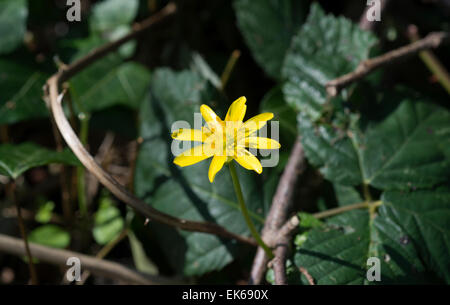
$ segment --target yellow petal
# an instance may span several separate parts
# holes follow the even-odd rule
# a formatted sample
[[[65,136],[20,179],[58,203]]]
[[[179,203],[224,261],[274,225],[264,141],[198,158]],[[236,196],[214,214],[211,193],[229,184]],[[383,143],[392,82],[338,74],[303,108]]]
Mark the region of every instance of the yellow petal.
[[[200,111],[204,119],[207,123],[213,132],[214,131],[220,127],[223,123],[223,122],[210,107],[204,104],[200,106]]]
[[[173,162],[181,167],[189,166],[204,160],[212,156],[212,154],[209,150],[204,147],[206,145],[199,145],[187,150],[175,158]]]
[[[255,132],[264,126],[267,122],[267,121],[272,119],[274,115],[272,114],[274,113],[263,113],[253,117],[248,120],[241,126],[241,130],[245,130],[245,136],[247,136]]]
[[[209,168],[208,177],[210,182],[213,183],[215,176],[221,169],[226,161],[227,160],[227,156],[214,156],[212,160]]]
[[[205,128],[200,129],[180,129],[172,133],[172,138],[177,140],[184,141],[190,141],[203,142],[209,137],[211,133]]]
[[[225,121],[243,121],[246,111],[247,106],[245,104],[247,99],[243,96],[233,102],[229,108],[226,116]]]
[[[261,164],[257,158],[248,151],[246,149],[240,148],[239,148],[235,157],[236,160],[240,165],[249,170],[253,170],[257,172],[258,174],[262,173],[262,168]]]
[[[247,147],[261,149],[277,149],[281,146],[279,142],[275,140],[269,138],[257,137],[247,137],[246,139],[245,137],[244,145]]]

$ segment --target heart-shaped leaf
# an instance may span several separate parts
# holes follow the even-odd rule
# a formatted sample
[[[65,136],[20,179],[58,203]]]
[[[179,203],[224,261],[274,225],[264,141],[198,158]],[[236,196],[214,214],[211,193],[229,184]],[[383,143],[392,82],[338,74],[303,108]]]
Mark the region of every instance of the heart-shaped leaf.
[[[289,0],[261,0],[257,1],[245,0],[236,0],[234,3],[239,28],[256,61],[265,71],[270,76],[277,79],[281,79],[281,68],[286,52],[290,45],[292,37],[298,30],[304,19],[305,13],[305,7],[303,1]]]

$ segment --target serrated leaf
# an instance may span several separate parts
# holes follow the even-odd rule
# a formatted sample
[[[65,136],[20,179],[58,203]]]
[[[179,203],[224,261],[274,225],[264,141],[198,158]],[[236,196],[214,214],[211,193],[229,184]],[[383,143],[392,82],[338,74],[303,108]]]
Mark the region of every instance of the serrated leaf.
[[[283,77],[287,80],[283,87],[283,92],[288,103],[314,121],[321,116],[322,107],[327,101],[327,95],[324,84],[331,80],[354,70],[361,61],[368,58],[370,48],[376,43],[376,38],[372,33],[364,31],[347,19],[326,14],[317,3],[313,3],[306,22],[294,37],[283,64]]]
[[[36,69],[34,70],[9,60],[4,60],[0,59],[0,91],[2,94],[0,97],[0,124],[10,124],[33,118],[40,118],[47,117],[49,113],[42,98],[43,93],[42,88],[46,80],[46,75]]]
[[[12,51],[17,47],[23,42],[23,38],[26,30],[26,22],[28,14],[28,6],[26,0],[2,0],[0,3],[0,54],[8,53]]]
[[[151,84],[151,97],[142,103],[140,134],[144,141],[140,148],[137,161],[135,181],[136,194],[157,209],[177,217],[193,220],[216,222],[232,232],[245,235],[249,233],[236,201],[230,176],[226,168],[218,173],[213,184],[209,182],[207,174],[210,161],[204,161],[190,167],[178,168],[173,163],[174,157],[171,152],[170,124],[178,120],[186,120],[194,128],[193,122],[194,114],[199,112],[200,104],[212,101],[216,93],[212,85],[197,73],[190,71],[174,72],[167,69],[159,69],[154,73]],[[150,223],[150,228],[156,235],[163,250],[172,266],[179,272],[188,275],[197,275],[214,270],[219,270],[232,261],[238,249],[235,241],[222,239],[209,234],[180,231]],[[254,221],[259,228],[263,222],[264,208],[262,195],[255,181],[257,177],[248,171],[238,170],[239,177],[243,185],[244,195]]]
[[[15,179],[30,168],[46,165],[52,163],[61,163],[75,166],[80,164],[71,151],[67,150],[60,152],[53,151],[31,143],[22,143],[17,145],[9,144],[4,144],[0,145],[0,174],[9,176]]]
[[[71,239],[70,235],[67,231],[56,225],[50,224],[46,224],[48,225],[43,225],[31,231],[28,236],[28,240],[31,242],[36,243],[50,247],[57,248],[66,248],[70,243],[70,239]]]
[[[234,5],[239,28],[256,61],[265,71],[270,76],[277,79],[281,79],[281,67],[287,50],[291,42],[292,37],[299,29],[305,14],[304,4],[300,1],[290,0],[261,0],[257,1],[245,0],[235,0]]]
[[[448,174],[450,170],[450,160],[446,154],[445,150],[450,134],[450,113],[446,110],[433,104],[429,101],[395,94],[386,94],[383,98],[383,103],[400,103],[391,114],[381,121],[352,127],[347,133],[325,125],[316,126],[304,117],[300,117],[299,125],[306,154],[310,162],[319,167],[326,178],[334,182],[349,186],[364,183],[383,190],[405,190],[430,187],[448,180]],[[360,121],[365,121],[363,116]]]
[[[96,62],[72,78],[70,82],[71,86],[71,93],[77,104],[81,110],[89,112],[96,111],[115,105],[123,105],[133,109],[137,108],[144,95],[148,88],[150,77],[148,70],[139,64],[132,62],[121,63],[123,62],[117,55],[113,54]]]
[[[448,283],[450,278],[450,259],[448,255],[450,236],[450,228],[448,224],[450,220],[450,194],[447,189],[436,191],[419,191],[408,194],[397,192],[389,192],[382,195],[383,203],[376,214],[371,218],[368,210],[354,210],[329,219],[324,226],[311,230],[306,241],[296,250],[295,261],[297,267],[305,267],[318,284],[370,284],[366,276],[369,267],[367,263],[368,258],[373,257],[378,258],[380,263],[381,283],[429,283],[444,280]],[[306,283],[306,279],[302,275],[302,282]]]

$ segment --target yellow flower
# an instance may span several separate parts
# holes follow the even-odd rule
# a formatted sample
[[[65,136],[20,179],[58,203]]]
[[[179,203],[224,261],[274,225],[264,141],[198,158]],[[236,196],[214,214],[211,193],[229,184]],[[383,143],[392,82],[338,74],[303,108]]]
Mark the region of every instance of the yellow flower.
[[[241,97],[232,103],[223,122],[208,105],[201,105],[200,111],[208,126],[201,129],[181,129],[172,133],[172,138],[177,140],[200,142],[203,143],[185,151],[174,159],[174,163],[182,167],[189,166],[209,158],[213,156],[209,169],[208,176],[211,183],[212,183],[216,174],[223,166],[225,162],[236,160],[240,165],[249,170],[255,170],[259,175],[262,171],[262,166],[258,159],[245,148],[270,149],[276,149],[280,148],[280,143],[272,139],[254,136],[254,133],[264,126],[268,120],[273,118],[273,113],[263,113],[243,122],[247,106],[245,97]]]

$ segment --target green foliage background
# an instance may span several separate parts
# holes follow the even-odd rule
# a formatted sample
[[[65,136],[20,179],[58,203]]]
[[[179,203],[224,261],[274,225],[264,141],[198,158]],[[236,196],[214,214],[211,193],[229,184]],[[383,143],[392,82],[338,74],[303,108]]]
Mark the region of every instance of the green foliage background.
[[[407,43],[405,24],[416,23],[422,32],[449,30],[450,24],[441,7],[419,1],[399,1],[391,5],[374,32],[362,31],[356,23],[365,6],[358,1],[237,0],[203,1],[177,1],[178,12],[140,37],[82,71],[68,82],[71,104],[65,112],[80,133],[83,118],[89,117],[86,142],[93,154],[107,133],[115,133],[114,148],[124,152],[124,143],[139,141],[135,165],[122,155],[117,161],[132,171],[127,182],[137,195],[154,208],[179,218],[214,222],[235,233],[249,235],[232,188],[229,174],[222,170],[212,185],[207,178],[207,161],[182,169],[172,164],[170,125],[177,120],[192,121],[201,104],[208,104],[223,116],[230,102],[241,95],[248,96],[249,115],[269,110],[280,123],[281,157],[277,167],[265,169],[261,176],[242,170],[239,174],[253,221],[261,229],[294,139],[300,134],[309,167],[297,188],[293,212],[302,210],[300,231],[294,239],[288,265],[290,284],[309,284],[298,269],[306,268],[317,284],[373,284],[366,279],[367,258],[378,257],[381,262],[381,284],[426,283],[450,283],[450,118],[448,94],[435,82],[430,81],[430,73],[418,58],[382,69],[345,89],[335,98],[328,97],[324,85],[329,81],[354,70],[361,61]],[[61,173],[45,166],[52,163],[64,164],[69,171],[81,166],[70,150],[56,151],[49,113],[42,98],[42,88],[46,79],[64,63],[70,63],[106,42],[119,38],[130,31],[133,22],[143,20],[168,2],[162,1],[116,0],[84,1],[81,23],[70,23],[65,20],[65,6],[57,1],[0,0],[0,122],[3,132],[0,148],[0,174],[5,188],[0,191],[0,209],[7,210],[12,204],[5,185],[13,183],[22,197],[46,181],[34,177],[43,171],[45,177],[58,177]],[[144,219],[126,208],[105,190],[96,191],[89,203],[86,216],[75,207],[71,222],[52,224],[52,215],[62,214],[60,189],[54,188],[32,196],[25,207],[39,214],[30,224],[29,240],[49,246],[94,253],[128,230],[128,240],[119,244],[110,255],[149,274],[179,275],[195,283],[234,283],[247,280],[255,250],[236,242],[203,233],[184,232],[155,223],[144,226]],[[311,213],[363,201],[378,202],[378,209],[353,210],[307,225]],[[220,76],[231,52],[240,49],[241,56],[224,91],[220,86]],[[0,233],[17,234],[9,220],[0,215]],[[449,66],[449,46],[435,51],[444,64]],[[23,262],[9,262],[0,253],[0,264],[9,264],[19,272],[24,269]],[[74,184],[70,190],[74,207],[83,195]],[[266,279],[272,283],[273,275],[270,269]]]

